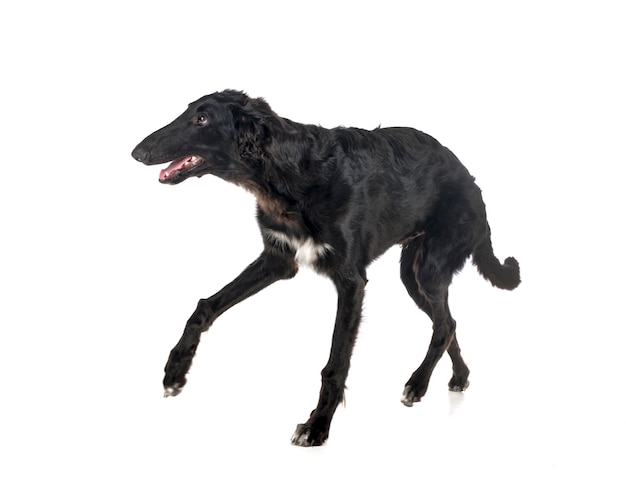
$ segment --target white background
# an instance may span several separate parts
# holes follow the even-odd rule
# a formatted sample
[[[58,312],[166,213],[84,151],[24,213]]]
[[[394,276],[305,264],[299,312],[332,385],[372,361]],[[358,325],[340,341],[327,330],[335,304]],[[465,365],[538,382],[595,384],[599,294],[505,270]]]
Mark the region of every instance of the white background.
[[[624,252],[625,15],[619,2],[396,2],[334,2],[307,2],[4,2],[0,15],[2,82],[0,89],[1,150],[0,467],[1,475],[342,475],[570,475],[625,475],[626,432],[623,286]],[[183,394],[174,399],[162,399],[162,368],[198,298],[209,296],[238,274],[261,251],[252,195],[210,176],[173,187],[158,184],[158,168],[147,168],[131,159],[130,152],[144,136],[173,119],[199,96],[232,87],[266,99],[278,114],[300,122],[334,126],[413,126],[434,136],[460,156],[483,190],[498,257],[513,255],[521,262],[523,283],[514,293],[493,289],[469,264],[451,286],[451,305],[472,385],[463,395],[448,393],[449,358],[443,357],[424,400],[409,410],[399,403],[404,383],[423,358],[430,336],[430,324],[406,295],[398,276],[399,249],[394,248],[370,267],[364,319],[348,382],[347,407],[338,409],[327,446],[305,450],[289,445],[290,434],[316,404],[320,372],[328,356],[336,296],[331,283],[305,269],[292,281],[279,283],[222,316],[203,340]]]

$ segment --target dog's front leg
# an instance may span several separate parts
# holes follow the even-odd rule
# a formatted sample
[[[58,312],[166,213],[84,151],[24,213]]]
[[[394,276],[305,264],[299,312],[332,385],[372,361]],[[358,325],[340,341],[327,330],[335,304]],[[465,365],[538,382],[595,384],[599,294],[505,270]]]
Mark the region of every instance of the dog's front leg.
[[[322,384],[318,404],[305,424],[299,424],[292,438],[292,444],[306,447],[322,445],[327,439],[331,422],[337,407],[344,397],[345,384],[350,364],[350,359],[355,342],[361,318],[362,305],[366,280],[363,275],[357,274],[352,279],[343,277],[334,279],[338,294],[338,306],[329,361],[322,371]]]
[[[280,279],[292,278],[296,274],[298,269],[297,264],[292,256],[276,250],[266,249],[257,260],[250,265],[234,280],[217,293],[209,298],[200,300],[196,309],[187,322],[183,335],[177,344],[172,350],[165,368],[165,376],[163,382],[166,397],[179,395],[186,382],[186,375],[190,367],[200,340],[201,333],[209,328],[216,318],[231,307]]]

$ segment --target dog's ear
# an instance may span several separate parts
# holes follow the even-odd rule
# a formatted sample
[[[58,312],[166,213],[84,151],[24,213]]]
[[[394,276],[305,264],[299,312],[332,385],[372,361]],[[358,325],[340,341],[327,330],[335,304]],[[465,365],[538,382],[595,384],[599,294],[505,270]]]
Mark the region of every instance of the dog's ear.
[[[265,159],[268,155],[267,149],[277,135],[288,133],[292,128],[286,121],[275,113],[263,98],[251,98],[241,92],[237,100],[230,103],[241,156],[247,158]]]

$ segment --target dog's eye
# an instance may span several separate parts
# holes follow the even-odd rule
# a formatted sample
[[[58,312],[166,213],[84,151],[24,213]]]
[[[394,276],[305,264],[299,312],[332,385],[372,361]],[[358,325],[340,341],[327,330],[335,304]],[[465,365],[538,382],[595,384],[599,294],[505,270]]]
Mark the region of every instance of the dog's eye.
[[[208,122],[208,120],[207,116],[203,114],[199,114],[198,116],[197,114],[195,121],[197,125],[206,125]]]

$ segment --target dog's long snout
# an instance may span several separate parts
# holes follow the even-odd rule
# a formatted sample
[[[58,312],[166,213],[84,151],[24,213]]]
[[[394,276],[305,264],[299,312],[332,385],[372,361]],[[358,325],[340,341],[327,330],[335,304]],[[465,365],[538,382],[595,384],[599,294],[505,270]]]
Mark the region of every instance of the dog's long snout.
[[[140,144],[134,148],[131,154],[133,158],[140,162],[145,162],[148,156],[148,151],[141,145],[143,144]]]

